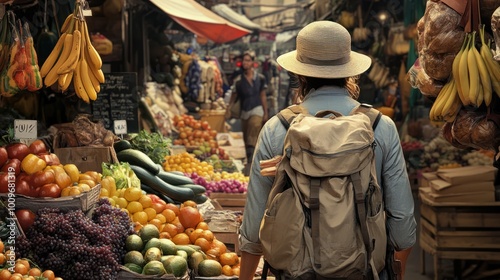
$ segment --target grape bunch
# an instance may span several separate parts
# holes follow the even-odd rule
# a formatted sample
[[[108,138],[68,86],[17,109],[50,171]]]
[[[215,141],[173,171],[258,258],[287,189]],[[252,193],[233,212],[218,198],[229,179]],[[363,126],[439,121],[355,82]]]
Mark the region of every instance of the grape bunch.
[[[125,254],[125,240],[134,231],[129,218],[125,212],[111,206],[107,200],[101,199],[94,210],[91,218],[87,217],[81,210],[64,212],[59,209],[51,208],[44,208],[39,210],[34,224],[27,232],[25,237],[19,237],[16,244],[18,248],[17,253],[21,256],[32,260],[43,268],[52,270],[64,279],[83,279],[87,280],[98,279],[115,279],[120,267],[121,261]]]
[[[194,183],[205,187],[206,191],[206,195],[211,195],[209,194],[214,192],[231,193],[245,193],[247,190],[247,183],[234,179],[221,179],[216,181],[214,180],[207,180],[203,177],[196,174],[197,173],[193,173],[188,175],[193,181]]]

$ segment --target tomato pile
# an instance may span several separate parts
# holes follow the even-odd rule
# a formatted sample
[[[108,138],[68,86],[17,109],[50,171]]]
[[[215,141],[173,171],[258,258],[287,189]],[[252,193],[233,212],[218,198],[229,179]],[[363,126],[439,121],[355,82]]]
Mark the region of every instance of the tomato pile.
[[[37,139],[29,145],[22,143],[11,143],[4,147],[0,147],[0,193],[7,193],[12,192],[31,197],[47,197],[56,198],[61,196],[76,195],[88,191],[100,182],[101,176],[98,172],[91,171],[81,174],[77,167],[73,164],[62,165],[57,155],[48,151],[46,146],[42,140]]]

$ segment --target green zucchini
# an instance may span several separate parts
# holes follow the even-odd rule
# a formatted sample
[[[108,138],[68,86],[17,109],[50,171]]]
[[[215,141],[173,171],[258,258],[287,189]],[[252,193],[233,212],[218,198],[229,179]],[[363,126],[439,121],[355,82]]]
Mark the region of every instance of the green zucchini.
[[[158,177],[152,174],[145,169],[141,167],[136,165],[130,164],[131,169],[132,169],[141,182],[142,184],[146,185],[159,192],[166,195],[171,198],[175,201],[182,202],[189,200],[192,200],[195,196],[194,192],[188,188],[182,188],[169,184]]]
[[[149,194],[153,194],[157,196],[161,199],[165,201],[167,203],[175,203],[175,201],[171,198],[164,194],[155,190],[147,185],[143,184],[141,184],[141,189],[145,191],[145,192]]]
[[[151,160],[151,158],[144,153],[138,150],[134,149],[126,149],[116,153],[117,155],[117,159],[121,162],[127,162],[131,165],[138,166],[146,170],[153,175],[157,175],[160,170],[159,166]]]
[[[205,193],[206,191],[205,187],[201,186],[202,185],[192,184],[183,184],[181,185],[176,185],[179,187],[183,188],[187,188],[191,189],[194,193],[195,195],[199,195]]]
[[[131,144],[128,140],[123,139],[118,141],[113,144],[113,149],[114,147],[115,152],[119,152],[123,150],[130,149],[132,149],[132,145]]]
[[[178,185],[193,184],[193,180],[190,178],[184,175],[180,175],[162,170],[160,170],[156,175],[166,182],[173,185]]]
[[[194,199],[192,200],[198,204],[202,204],[206,202],[208,199],[208,197],[206,195],[202,194],[198,195],[196,195]]]

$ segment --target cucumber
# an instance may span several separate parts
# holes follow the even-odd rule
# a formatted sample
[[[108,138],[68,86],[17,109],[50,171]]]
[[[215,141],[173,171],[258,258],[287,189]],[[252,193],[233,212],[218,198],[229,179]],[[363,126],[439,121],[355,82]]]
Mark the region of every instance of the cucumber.
[[[113,144],[113,148],[115,149],[115,152],[119,152],[123,150],[130,149],[132,149],[131,143],[127,140],[126,140],[123,139],[118,141]]]
[[[160,170],[156,175],[161,179],[166,182],[173,185],[180,185],[193,184],[193,180],[190,178],[184,175],[180,175],[169,172],[162,170]]]
[[[130,164],[131,169],[132,169],[141,182],[142,184],[146,185],[159,192],[166,195],[172,199],[179,202],[183,202],[188,200],[192,200],[195,196],[194,192],[188,188],[182,188],[169,184],[158,177],[152,174],[145,169],[141,167],[136,165]]]
[[[146,170],[153,175],[157,175],[160,170],[159,166],[152,161],[151,158],[144,153],[138,150],[134,149],[126,149],[116,153],[117,155],[117,159],[122,162],[127,162],[131,165],[134,165],[142,168]]]
[[[164,172],[170,173],[181,176],[186,176],[183,172],[179,171],[166,171]]]
[[[141,189],[145,191],[145,192],[149,194],[153,194],[157,196],[161,199],[168,203],[178,204],[173,199],[162,193],[157,191],[150,187],[144,184],[141,184]]]
[[[208,199],[208,197],[206,195],[202,194],[198,195],[196,195],[194,199],[192,200],[198,204],[202,204],[206,202]]]
[[[195,195],[199,195],[205,193],[206,191],[205,187],[201,186],[202,185],[192,184],[183,184],[181,185],[176,185],[179,187],[183,188],[187,188],[191,189],[194,193]]]

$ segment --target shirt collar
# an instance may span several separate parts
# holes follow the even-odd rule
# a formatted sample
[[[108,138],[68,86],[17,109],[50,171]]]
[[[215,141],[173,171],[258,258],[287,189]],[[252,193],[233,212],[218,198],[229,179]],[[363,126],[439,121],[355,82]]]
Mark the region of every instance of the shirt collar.
[[[305,101],[310,98],[316,96],[326,96],[324,95],[333,96],[349,96],[349,94],[345,88],[341,88],[336,86],[323,86],[317,89],[311,89],[309,93],[305,96],[303,101]]]

